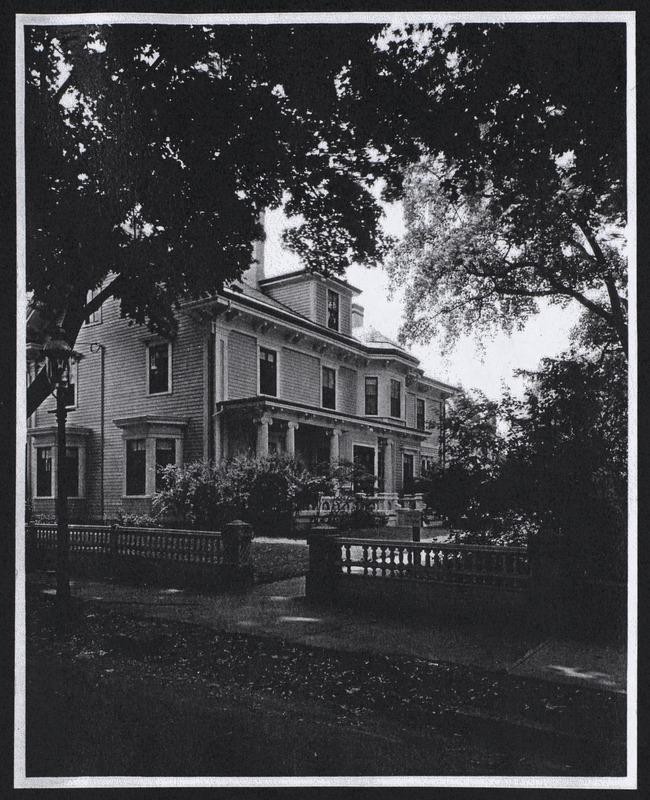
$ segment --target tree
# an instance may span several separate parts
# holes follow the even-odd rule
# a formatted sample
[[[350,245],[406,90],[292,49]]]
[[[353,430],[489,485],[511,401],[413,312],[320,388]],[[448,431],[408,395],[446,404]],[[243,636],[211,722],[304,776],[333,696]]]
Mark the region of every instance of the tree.
[[[625,28],[621,25],[503,25],[486,26],[458,25],[432,36],[412,66],[412,80],[423,87],[422,101],[416,105],[421,123],[412,130],[427,155],[405,172],[405,239],[394,248],[389,267],[394,285],[407,287],[403,339],[425,341],[444,332],[447,347],[463,332],[481,337],[498,326],[509,332],[538,310],[540,297],[559,304],[577,302],[611,329],[621,349],[627,353],[626,273],[622,247],[626,217]]]
[[[428,506],[446,518],[454,528],[481,506],[483,489],[494,475],[499,463],[501,441],[497,433],[497,403],[488,399],[478,390],[456,394],[450,401],[444,419],[441,423],[441,435],[445,443],[445,460],[434,466],[431,472],[421,480]]]
[[[258,219],[263,209],[284,204],[288,215],[300,218],[286,239],[311,269],[336,272],[354,261],[376,263],[385,251],[379,225],[381,210],[370,187],[390,169],[380,128],[363,129],[364,108],[357,100],[375,51],[378,26],[196,26],[105,25],[27,28],[26,99],[27,288],[45,327],[62,328],[71,347],[84,320],[110,296],[119,300],[123,317],[169,336],[175,332],[174,310],[181,301],[214,293],[240,276],[251,262],[252,242],[264,235]],[[28,388],[28,414],[32,413],[51,391],[42,373]]]

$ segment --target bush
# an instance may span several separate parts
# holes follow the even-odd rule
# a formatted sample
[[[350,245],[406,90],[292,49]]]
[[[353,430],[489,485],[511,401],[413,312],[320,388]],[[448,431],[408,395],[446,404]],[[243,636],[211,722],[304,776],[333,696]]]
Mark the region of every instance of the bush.
[[[158,528],[162,527],[162,522],[159,516],[154,516],[146,514],[125,513],[120,511],[118,514],[116,521],[118,525],[125,527],[146,528]]]
[[[240,519],[251,524],[256,535],[285,535],[291,532],[295,512],[312,501],[323,482],[308,473],[294,460],[282,455],[272,455],[264,458],[239,457],[220,464],[197,462],[179,467],[172,465],[165,468],[163,474],[163,489],[154,499],[155,516],[163,521],[173,521],[191,529],[220,530],[231,521]]]

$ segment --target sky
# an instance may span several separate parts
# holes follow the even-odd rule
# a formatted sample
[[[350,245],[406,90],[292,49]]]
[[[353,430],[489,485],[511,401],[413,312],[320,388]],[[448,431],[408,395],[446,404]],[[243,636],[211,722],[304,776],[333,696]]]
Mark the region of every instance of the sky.
[[[478,389],[492,399],[499,399],[505,386],[513,394],[521,396],[524,385],[523,379],[514,377],[513,372],[517,369],[535,370],[542,358],[557,356],[568,347],[570,331],[579,319],[579,308],[577,304],[562,308],[543,302],[539,314],[530,319],[522,331],[515,331],[511,336],[498,332],[492,340],[483,340],[483,352],[479,352],[476,342],[470,337],[461,338],[455,350],[444,357],[437,342],[433,340],[426,345],[409,345],[407,349],[420,359],[421,366],[429,377],[466,389]],[[365,308],[365,325],[374,327],[391,338],[397,338],[403,315],[403,293],[398,292],[389,300],[388,274],[383,268],[368,268],[355,265],[347,271],[347,280],[363,292],[356,300]],[[281,233],[287,222],[281,211],[269,211],[266,215],[265,270],[267,277],[302,268],[300,259],[281,245]],[[396,237],[401,236],[404,230],[401,205],[397,203],[385,207],[386,218],[383,225],[387,232]]]

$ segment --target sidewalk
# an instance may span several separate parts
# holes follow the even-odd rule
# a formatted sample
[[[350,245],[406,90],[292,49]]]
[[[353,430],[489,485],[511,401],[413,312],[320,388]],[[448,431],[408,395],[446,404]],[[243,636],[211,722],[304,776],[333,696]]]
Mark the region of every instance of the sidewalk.
[[[342,651],[375,653],[413,657],[437,663],[445,662],[534,679],[623,694],[626,690],[626,652],[622,649],[601,644],[552,637],[542,640],[529,633],[506,630],[495,631],[457,625],[444,626],[429,624],[425,621],[409,621],[381,618],[369,613],[307,603],[304,595],[305,581],[302,577],[259,586],[246,593],[217,595],[198,595],[182,590],[127,586],[103,582],[73,581],[72,594],[83,599],[103,602],[132,614],[194,623],[219,630],[279,639],[309,646]],[[44,591],[53,592],[53,575],[39,574],[28,579],[44,585]]]

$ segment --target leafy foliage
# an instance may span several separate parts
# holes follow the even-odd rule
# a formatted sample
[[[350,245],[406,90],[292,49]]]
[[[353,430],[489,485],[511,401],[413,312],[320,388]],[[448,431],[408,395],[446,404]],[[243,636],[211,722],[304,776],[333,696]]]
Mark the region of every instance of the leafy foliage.
[[[528,25],[454,26],[433,39],[414,68],[412,79],[429,88],[428,100],[419,105],[421,142],[428,155],[407,170],[405,189],[406,237],[395,248],[390,264],[393,283],[407,289],[403,339],[424,341],[444,333],[447,348],[463,333],[473,333],[479,340],[497,326],[509,332],[538,310],[540,297],[562,305],[574,300],[607,324],[623,351],[627,349],[626,278],[622,247],[626,215],[625,182],[625,42],[623,25]]]
[[[297,462],[282,455],[273,455],[265,458],[239,457],[224,463],[196,462],[184,466],[168,465],[163,472],[163,490],[154,498],[154,508],[160,519],[176,521],[192,529],[222,530],[224,525],[238,518],[251,524],[256,535],[287,535],[292,529],[294,514],[305,500],[311,490],[313,479]]]
[[[445,462],[436,464],[429,475],[422,482],[422,487],[428,507],[444,517],[451,525],[472,524],[467,519],[476,513],[485,492],[485,488],[497,468],[500,450],[500,443],[496,428],[497,403],[489,400],[479,391],[457,394],[449,404],[442,426],[441,436],[445,443]]]
[[[62,325],[71,346],[83,321],[109,297],[120,299],[122,316],[168,335],[175,331],[174,310],[181,301],[213,293],[242,275],[252,261],[252,241],[263,237],[259,213],[283,204],[287,214],[299,220],[286,239],[310,268],[337,273],[354,261],[372,264],[382,259],[384,244],[379,225],[381,210],[370,188],[392,169],[386,142],[397,128],[368,127],[363,123],[366,106],[360,99],[376,49],[377,26],[218,26],[93,25],[56,27],[40,26],[26,29],[27,282],[34,304],[49,325]],[[29,387],[28,414],[48,395],[42,376]],[[98,294],[88,303],[89,290]]]

